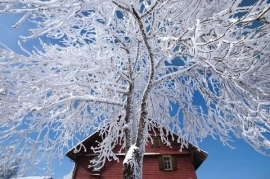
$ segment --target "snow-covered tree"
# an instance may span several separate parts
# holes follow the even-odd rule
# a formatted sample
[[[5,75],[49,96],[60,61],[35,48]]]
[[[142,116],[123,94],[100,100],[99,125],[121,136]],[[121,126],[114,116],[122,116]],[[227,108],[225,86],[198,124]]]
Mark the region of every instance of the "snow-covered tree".
[[[6,163],[2,163],[1,161],[0,172],[0,179],[11,179],[12,177],[16,177],[18,172],[19,166],[19,160],[17,160],[15,161]]]
[[[63,177],[63,179],[72,179],[73,173],[73,169],[72,171]]]
[[[141,178],[141,165],[146,143],[148,142],[148,129],[154,127],[165,130],[160,130],[162,141],[169,145],[168,136],[172,132],[180,136],[177,140],[183,148],[189,142],[197,146],[197,142],[209,135],[217,138],[227,145],[231,135],[243,138],[258,151],[265,152],[270,148],[270,142],[266,135],[270,130],[270,45],[270,3],[266,0],[259,0],[252,2],[245,0],[105,0],[28,0],[24,1],[2,0],[0,6],[0,13],[15,13],[22,14],[22,18],[13,27],[19,26],[25,20],[29,20],[35,24],[28,37],[22,37],[23,40],[45,36],[55,40],[55,44],[46,44],[41,41],[43,49],[37,49],[26,56],[17,54],[2,44],[1,52],[0,105],[1,114],[0,139],[1,145],[17,144],[20,156],[26,151],[34,154],[38,152],[48,156],[48,160],[61,155],[64,148],[76,143],[78,134],[86,136],[99,128],[104,140],[93,150],[99,154],[99,162],[103,162],[108,158],[118,159],[111,149],[120,142],[127,154],[124,163],[124,178]],[[30,160],[32,155],[27,155],[25,159]],[[196,102],[199,97],[201,103]]]
[[[13,151],[12,148],[8,148],[10,149],[7,151],[2,152],[1,150],[2,150],[0,146],[1,155],[0,158],[0,179],[9,179],[17,176],[17,174],[19,167],[20,159],[15,159],[13,160],[11,159],[13,155],[12,156]]]

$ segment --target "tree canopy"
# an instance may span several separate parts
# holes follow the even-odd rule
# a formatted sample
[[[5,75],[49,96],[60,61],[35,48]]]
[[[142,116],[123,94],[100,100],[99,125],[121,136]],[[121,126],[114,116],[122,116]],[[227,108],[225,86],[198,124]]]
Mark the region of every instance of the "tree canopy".
[[[12,177],[16,177],[18,172],[20,161],[20,159],[13,159],[13,157],[12,153],[13,153],[12,149],[10,150],[1,152],[2,155],[0,157],[0,179],[11,179]],[[1,151],[1,146],[0,149]]]
[[[173,132],[179,136],[177,140],[183,147],[190,143],[197,146],[199,141],[210,135],[227,145],[231,135],[243,138],[258,151],[265,153],[270,149],[269,133],[270,129],[270,48],[269,44],[270,40],[270,3],[265,0],[258,0],[251,3],[244,0],[107,0],[32,0],[24,1],[2,0],[0,4],[0,13],[15,13],[23,15],[13,27],[16,28],[27,19],[36,25],[29,30],[30,35],[21,39],[26,40],[33,38],[46,37],[55,40],[56,44],[47,44],[40,40],[42,48],[30,52],[24,49],[28,55],[17,54],[2,43],[0,50],[0,108],[2,117],[0,123],[0,143],[3,147],[16,144],[17,148],[17,155],[22,157],[26,151],[34,154],[41,153],[50,160],[62,154],[64,149],[79,142],[78,135],[85,136],[99,129],[105,138],[94,151],[100,154],[99,162],[103,162],[108,158],[117,158],[112,150],[115,145],[123,142],[123,150],[132,150],[125,160],[127,165],[133,166],[134,177],[139,178],[141,174],[140,165],[148,137],[148,129],[154,127],[161,129],[161,141],[169,145],[168,136]]]

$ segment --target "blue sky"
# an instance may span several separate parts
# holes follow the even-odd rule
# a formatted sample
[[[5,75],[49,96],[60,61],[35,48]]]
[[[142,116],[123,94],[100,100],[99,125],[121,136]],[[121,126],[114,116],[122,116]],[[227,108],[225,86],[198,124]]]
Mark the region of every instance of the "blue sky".
[[[235,147],[233,150],[226,146],[223,146],[221,142],[217,140],[213,140],[212,138],[207,138],[201,143],[200,147],[204,150],[208,152],[208,157],[205,161],[200,167],[197,171],[198,179],[217,179],[215,178],[222,179],[270,179],[270,157],[261,154],[257,152],[242,139],[236,139],[231,145]]]
[[[233,150],[226,146],[223,146],[221,142],[213,139],[209,137],[203,141],[200,145],[201,149],[207,151],[209,155],[205,162],[201,166],[197,171],[198,179],[243,179],[241,178],[249,179],[270,179],[270,157],[265,156],[255,151],[255,150],[242,140],[236,139],[231,145],[237,148]],[[19,53],[23,53],[19,48],[18,43],[19,35],[27,35],[28,33],[29,24],[25,23],[21,25],[18,29],[14,29],[10,26],[14,25],[19,18],[18,16],[6,15],[0,15],[0,42],[2,42],[15,51]],[[59,179],[70,172],[72,168],[74,163],[70,161],[67,157],[63,158],[61,166],[58,161],[59,160],[54,161],[53,165],[55,169],[55,173],[52,175],[55,179]],[[25,43],[23,41],[22,44],[25,48],[32,50],[34,45],[38,47],[39,46],[36,40],[31,40]],[[38,174],[43,171],[37,171],[33,170]],[[47,166],[44,164],[40,164],[44,167]],[[42,39],[48,42],[50,40]]]

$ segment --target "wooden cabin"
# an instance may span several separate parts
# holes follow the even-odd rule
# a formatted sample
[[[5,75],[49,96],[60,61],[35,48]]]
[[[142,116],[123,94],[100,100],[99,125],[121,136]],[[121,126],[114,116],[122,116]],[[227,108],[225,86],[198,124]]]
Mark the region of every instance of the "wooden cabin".
[[[197,148],[190,144],[188,148],[185,148],[179,151],[181,145],[176,142],[172,141],[170,146],[164,145],[161,141],[160,136],[153,134],[152,143],[150,141],[146,146],[146,151],[143,160],[143,179],[197,179],[196,171],[203,162],[207,157],[207,153],[201,150],[199,151]],[[88,168],[91,159],[98,156],[89,148],[96,145],[96,141],[102,140],[101,139],[98,132],[96,132],[81,142],[86,147],[86,151],[82,150],[77,153],[74,152],[76,148],[73,148],[65,154],[69,158],[76,163],[75,164],[72,179],[119,179],[123,178],[123,162],[125,155],[124,151],[121,153],[119,153],[121,146],[117,146],[113,149],[115,153],[119,159],[119,162],[114,160],[106,161],[104,165],[101,169],[97,170],[93,168]]]

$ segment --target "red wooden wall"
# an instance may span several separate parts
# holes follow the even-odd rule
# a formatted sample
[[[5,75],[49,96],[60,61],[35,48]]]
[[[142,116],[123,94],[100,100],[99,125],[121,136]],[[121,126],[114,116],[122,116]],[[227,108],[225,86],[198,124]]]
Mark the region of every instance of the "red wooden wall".
[[[152,146],[149,142],[146,148],[146,154],[143,161],[143,179],[186,179],[196,179],[196,174],[192,160],[190,152],[185,148],[181,153],[179,150],[179,144],[172,142],[171,148],[160,143],[160,148],[152,148]],[[119,156],[119,162],[114,161],[106,162],[103,170],[98,172],[90,172],[88,168],[89,161],[93,156],[91,158],[91,149],[77,157],[76,162],[77,165],[74,172],[74,179],[99,179],[97,178],[104,179],[122,179],[122,162],[125,156]],[[175,155],[177,159],[177,163],[178,169],[173,171],[172,170],[168,171],[164,171],[159,169],[159,155]],[[115,149],[116,154],[120,150],[118,145]],[[98,177],[90,174],[100,174],[100,176]]]

